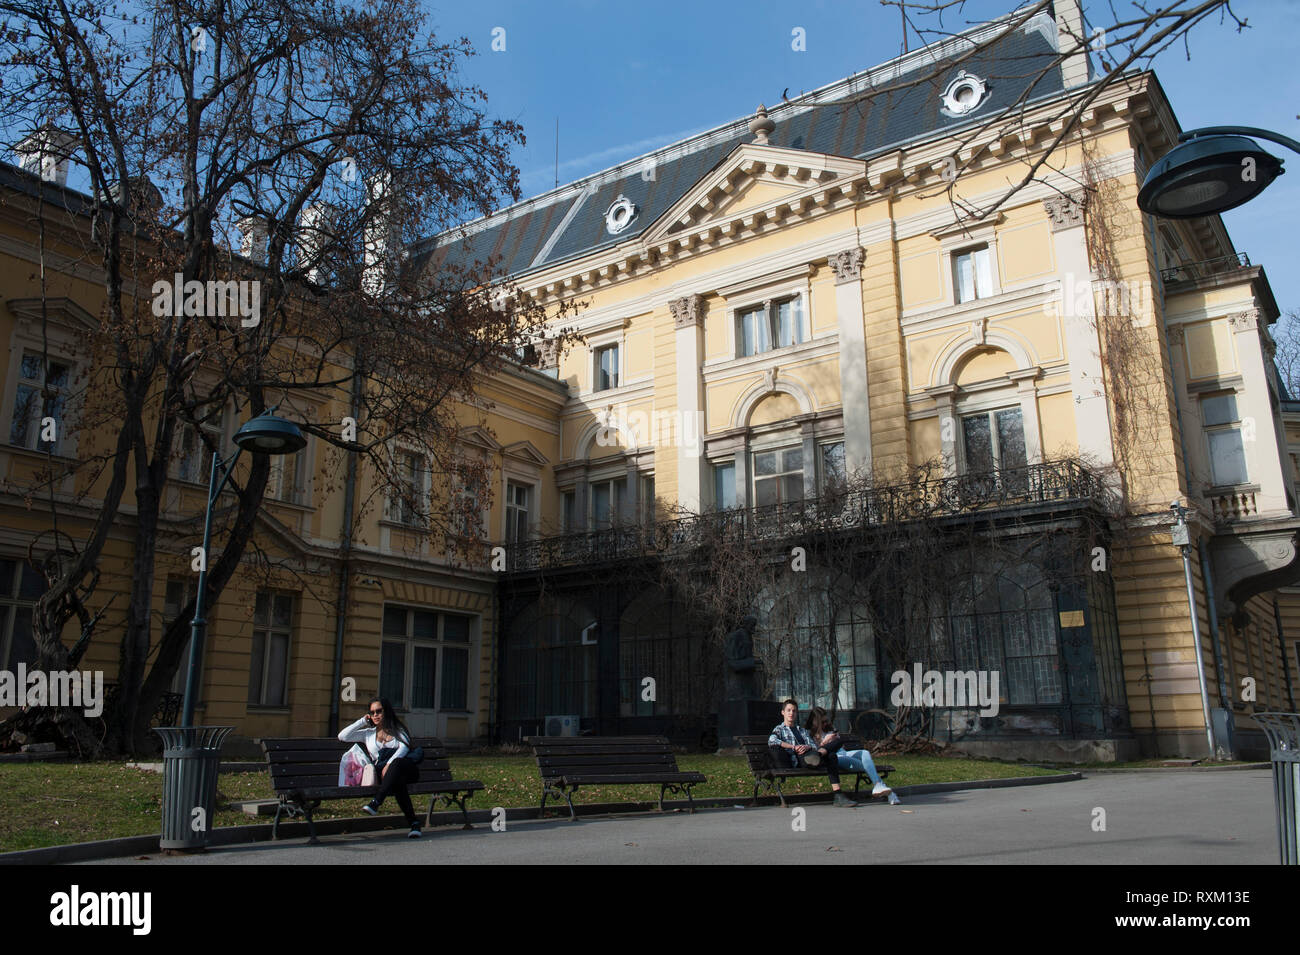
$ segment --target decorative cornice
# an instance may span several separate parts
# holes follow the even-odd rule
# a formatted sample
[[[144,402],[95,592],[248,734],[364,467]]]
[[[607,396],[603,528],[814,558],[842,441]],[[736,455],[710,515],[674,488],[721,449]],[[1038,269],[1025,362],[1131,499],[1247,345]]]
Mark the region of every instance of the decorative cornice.
[[[1043,206],[1051,221],[1052,232],[1058,232],[1084,224],[1084,212],[1087,202],[1086,190],[1075,190],[1075,191],[1043,199]]]
[[[1229,317],[1229,324],[1233,331],[1244,331],[1253,329],[1257,327],[1259,314],[1257,309],[1248,309],[1248,310],[1235,314]]]
[[[695,327],[701,325],[701,307],[703,300],[703,296],[699,294],[691,294],[671,300],[668,304],[674,320],[675,328]]]
[[[828,263],[835,275],[835,284],[839,285],[847,283],[860,281],[861,273],[864,257],[864,251],[860,248],[851,248],[831,255],[828,259]]]

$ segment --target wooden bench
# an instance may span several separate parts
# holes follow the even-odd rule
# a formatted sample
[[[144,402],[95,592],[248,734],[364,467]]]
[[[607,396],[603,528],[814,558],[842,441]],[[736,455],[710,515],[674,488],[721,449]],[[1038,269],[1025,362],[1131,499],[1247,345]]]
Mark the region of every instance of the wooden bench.
[[[665,792],[686,793],[690,811],[695,812],[690,788],[707,780],[702,773],[680,771],[668,739],[660,736],[639,736],[635,737],[529,737],[525,740],[532,748],[542,780],[543,792],[539,816],[543,815],[548,796],[564,797],[568,805],[571,820],[577,819],[571,796],[583,785],[612,785],[657,784],[661,786],[657,807],[662,811]]]
[[[303,816],[309,824],[310,843],[318,843],[311,813],[326,799],[362,799],[378,794],[379,786],[337,786],[340,758],[355,744],[332,738],[278,738],[261,740],[271,773],[274,790],[279,799],[273,826],[273,839],[278,838],[278,826],[282,813],[292,817]],[[461,810],[466,830],[471,828],[465,802],[473,793],[485,787],[481,782],[473,780],[453,780],[441,739],[416,737],[413,741],[415,747],[423,747],[424,757],[419,766],[419,780],[406,787],[411,796],[431,794],[426,824],[430,823],[435,802],[440,798],[449,806],[455,802]]]
[[[773,767],[768,744],[769,735],[735,736],[737,743],[747,760],[749,768],[754,778],[754,803],[758,799],[760,785],[765,785],[769,793],[774,787],[783,808],[787,805],[780,784],[784,779],[820,776],[826,778],[826,766],[793,768],[788,766]],[[844,749],[867,749],[861,738],[851,734],[841,734]],[[857,799],[863,779],[871,780],[865,773],[859,772],[856,776],[853,798]],[[891,766],[877,763],[876,768],[883,781],[895,768]],[[842,771],[841,776],[847,776],[852,771]]]

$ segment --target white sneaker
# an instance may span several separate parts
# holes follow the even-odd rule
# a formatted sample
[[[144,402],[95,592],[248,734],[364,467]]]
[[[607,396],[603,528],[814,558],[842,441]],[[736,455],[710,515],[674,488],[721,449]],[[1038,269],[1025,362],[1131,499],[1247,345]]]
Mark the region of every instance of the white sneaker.
[[[422,837],[421,831],[419,827],[412,827],[408,833],[408,838],[413,839],[418,839]]]
[[[892,790],[887,784],[882,781],[875,784],[872,791],[872,797],[877,796],[891,794]]]

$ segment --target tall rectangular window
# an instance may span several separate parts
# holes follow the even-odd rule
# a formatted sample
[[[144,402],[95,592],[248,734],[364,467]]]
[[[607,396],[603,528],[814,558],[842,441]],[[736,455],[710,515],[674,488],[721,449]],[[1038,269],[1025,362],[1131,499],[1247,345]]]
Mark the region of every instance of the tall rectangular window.
[[[836,491],[843,488],[847,480],[843,441],[820,445],[820,488],[823,493]]]
[[[471,618],[463,615],[392,605],[386,605],[384,611],[380,666],[380,694],[389,698],[395,706],[416,710],[465,711],[469,710]]]
[[[523,542],[529,539],[531,520],[531,510],[532,486],[511,481],[507,483],[505,539],[507,543]]]
[[[1235,392],[1202,397],[1201,408],[1209,450],[1213,486],[1226,486],[1247,484],[1249,480],[1242,438],[1241,425]]]
[[[32,450],[59,453],[64,426],[64,413],[70,378],[69,363],[52,360],[44,363],[40,354],[26,353],[21,360],[9,441],[13,445]],[[53,419],[55,441],[41,441],[42,423],[46,419]]]
[[[267,485],[266,496],[272,499],[288,503],[301,504],[305,502],[305,477],[309,457],[308,452],[306,448],[296,453],[284,455],[274,455],[270,457],[270,472]]]
[[[422,526],[425,521],[428,502],[430,474],[424,463],[423,456],[415,453],[403,452],[397,456],[397,486],[390,510],[391,517],[398,523],[410,526]]]
[[[18,663],[31,664],[35,662],[36,652],[33,629],[33,613],[35,603],[45,591],[42,577],[23,560],[15,558],[0,558],[0,668],[13,673]]]
[[[287,706],[287,698],[294,599],[292,595],[268,592],[258,592],[256,599],[253,621],[253,635],[250,668],[248,701],[250,705],[273,706]]]
[[[619,522],[622,515],[626,490],[626,478],[619,478],[591,483],[593,525],[596,530],[608,528]]]
[[[746,357],[759,354],[773,349],[802,343],[807,338],[802,295],[796,295],[767,301],[736,312],[736,337],[738,357]]]
[[[572,533],[578,530],[578,525],[576,509],[576,491],[566,491],[561,494],[561,524],[563,533]]]
[[[753,457],[754,467],[754,504],[760,507],[802,501],[804,496],[803,453],[801,446],[786,449],[755,453]]]
[[[735,462],[733,462],[713,466],[714,490],[714,503],[719,510],[736,506]]]
[[[189,423],[183,423],[177,433],[175,451],[173,475],[178,480],[194,483],[206,483],[210,475],[211,458],[208,446],[219,448],[223,447],[225,430],[224,426],[225,416],[224,409],[220,409],[200,424],[201,431],[208,439],[207,445],[201,440],[199,430]]]
[[[972,474],[1020,468],[1027,464],[1022,412],[1020,408],[1010,408],[962,416],[962,425],[966,472]]]
[[[655,475],[642,475],[640,479],[640,489],[639,504],[641,512],[640,519],[642,524],[648,526],[654,523],[656,515]]]
[[[596,391],[611,390],[619,387],[619,347],[616,343],[595,349],[596,373]]]
[[[988,245],[982,245],[952,254],[954,291],[956,303],[962,303],[992,295],[992,278],[991,263]]]

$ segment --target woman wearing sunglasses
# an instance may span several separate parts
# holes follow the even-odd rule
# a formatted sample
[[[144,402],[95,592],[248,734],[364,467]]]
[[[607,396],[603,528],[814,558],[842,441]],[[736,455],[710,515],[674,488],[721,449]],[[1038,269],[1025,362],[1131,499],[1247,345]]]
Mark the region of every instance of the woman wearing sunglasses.
[[[408,757],[412,739],[408,729],[398,716],[390,701],[384,698],[375,698],[370,701],[366,715],[339,733],[339,740],[346,742],[357,742],[363,744],[380,777],[378,794],[361,809],[369,815],[377,815],[384,800],[390,795],[394,796],[410,827],[409,838],[421,838],[420,823],[414,812],[407,786],[419,780],[419,766]]]

